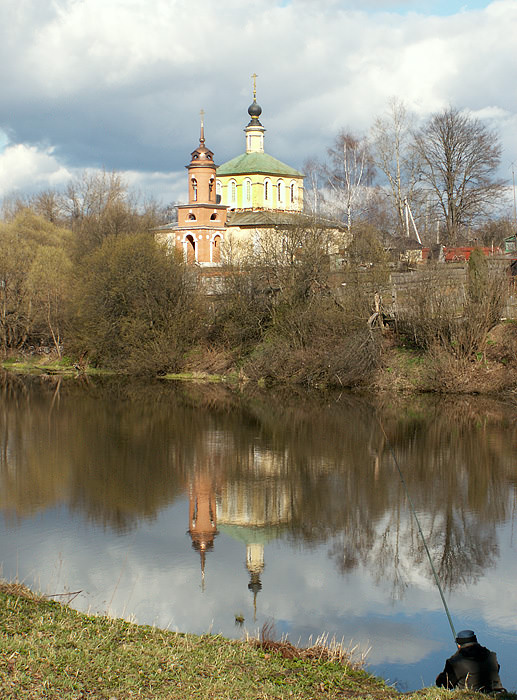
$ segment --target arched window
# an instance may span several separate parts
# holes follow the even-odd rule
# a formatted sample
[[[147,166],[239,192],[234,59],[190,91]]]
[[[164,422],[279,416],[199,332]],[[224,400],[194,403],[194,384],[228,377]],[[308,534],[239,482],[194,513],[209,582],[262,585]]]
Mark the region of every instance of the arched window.
[[[230,192],[229,194],[230,204],[231,205],[235,206],[237,202],[237,184],[235,180],[231,180],[229,184]]]
[[[212,197],[214,185],[214,178],[210,178],[209,183],[209,200],[212,200]]]
[[[279,180],[277,183],[277,197],[278,205],[281,206],[284,204],[284,184],[283,180]]]
[[[192,193],[193,201],[197,201],[197,180],[194,178],[193,177],[191,181],[192,185]]]
[[[189,213],[188,218],[188,220],[194,221],[196,220],[196,216],[192,213]]]
[[[222,185],[220,181],[221,180],[216,180],[216,203],[220,203],[222,198]]]
[[[187,263],[194,263],[196,260],[196,246],[194,237],[190,234],[185,237],[184,248],[185,256]]]
[[[269,179],[265,179],[264,182],[264,201],[267,202],[270,200],[271,188],[271,183]]]
[[[290,187],[290,203],[292,204],[296,204],[296,184],[295,182],[291,182]]]
[[[212,239],[212,263],[221,263],[221,252],[220,248],[221,242],[221,238],[218,234]]]
[[[216,214],[215,212],[211,214],[210,219],[211,220],[217,220],[217,212]]]
[[[245,204],[250,205],[252,202],[252,190],[251,181],[248,177],[244,183],[244,190]]]

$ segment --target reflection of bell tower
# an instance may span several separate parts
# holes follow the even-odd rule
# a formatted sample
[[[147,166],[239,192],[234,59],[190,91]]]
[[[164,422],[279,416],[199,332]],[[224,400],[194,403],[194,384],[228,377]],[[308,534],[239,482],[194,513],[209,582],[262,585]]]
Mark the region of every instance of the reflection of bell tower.
[[[253,592],[254,608],[254,619],[256,622],[257,600],[257,596],[262,587],[260,576],[264,568],[264,545],[257,543],[251,543],[247,545],[246,552],[246,566],[250,574],[250,581],[248,585],[248,589]]]
[[[192,540],[192,547],[200,553],[202,581],[202,586],[204,589],[206,552],[212,550],[214,545],[214,539],[217,534],[216,501],[211,478],[206,474],[201,474],[196,477],[190,487],[189,504],[189,533]]]

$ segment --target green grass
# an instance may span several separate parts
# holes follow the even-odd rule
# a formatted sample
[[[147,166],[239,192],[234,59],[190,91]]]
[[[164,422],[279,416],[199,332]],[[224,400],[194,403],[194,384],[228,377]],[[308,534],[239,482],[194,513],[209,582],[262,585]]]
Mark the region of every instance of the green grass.
[[[53,374],[65,376],[77,376],[77,371],[69,357],[54,360],[44,356],[31,358],[19,357],[11,357],[2,361],[1,365],[4,369],[14,373],[25,374]],[[196,382],[215,383],[237,383],[239,379],[238,373],[218,374],[213,374],[202,372],[166,374],[159,377],[161,379]],[[83,370],[86,375],[116,375],[117,371],[88,366]]]
[[[77,370],[74,366],[70,358],[64,357],[57,359],[45,356],[31,357],[17,357],[13,356],[5,359],[1,362],[1,367],[10,372],[22,374],[54,374],[62,376],[77,376]],[[117,373],[111,370],[88,367],[83,371],[89,375],[113,375]]]
[[[36,596],[19,584],[0,584],[0,697],[4,700],[18,699],[73,700],[125,700],[129,698],[180,700],[195,698],[210,700],[315,700],[347,698],[366,698],[390,700],[402,696],[384,682],[355,666],[348,657],[321,646],[301,651],[286,643],[267,642],[262,646],[253,641],[230,641],[219,636],[179,634],[106,617],[93,617],[78,613],[68,607]],[[483,698],[477,693],[444,691],[434,688],[405,695],[406,698],[438,699]]]
[[[183,381],[192,381],[213,382],[215,383],[225,381],[226,377],[224,375],[216,374],[210,374],[202,372],[187,372],[183,373],[168,373],[159,377],[163,379]]]

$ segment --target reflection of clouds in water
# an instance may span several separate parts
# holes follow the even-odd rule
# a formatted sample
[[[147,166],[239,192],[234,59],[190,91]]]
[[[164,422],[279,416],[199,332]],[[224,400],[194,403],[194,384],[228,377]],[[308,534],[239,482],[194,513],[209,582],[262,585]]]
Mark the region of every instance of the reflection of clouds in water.
[[[489,627],[513,630],[515,643],[515,630],[517,630],[517,587],[515,583],[517,579],[517,559],[512,541],[512,524],[508,523],[503,527],[499,529],[499,542],[501,555],[495,566],[491,569],[474,585],[468,587],[468,596],[465,595],[465,591],[455,593],[451,598],[451,604],[458,611],[464,611],[471,616],[481,611],[484,620]]]
[[[137,532],[122,538],[106,533],[105,539],[99,539],[97,531],[76,528],[74,536],[65,538],[58,535],[59,544],[46,536],[31,555],[31,571],[38,571],[42,589],[56,593],[55,566],[57,550],[64,566],[59,583],[62,590],[82,590],[86,593],[73,603],[79,609],[134,618],[139,621],[179,631],[207,632],[212,629],[228,636],[238,636],[234,623],[235,614],[243,613],[247,630],[254,634],[266,620],[277,620],[277,633],[288,632],[290,640],[306,642],[311,635],[314,639],[323,632],[364,648],[374,645],[369,657],[369,663],[417,661],[434,649],[433,640],[412,644],[419,632],[410,624],[393,623],[387,616],[386,595],[381,586],[375,585],[368,573],[360,569],[344,578],[333,569],[329,569],[325,546],[289,555],[282,542],[274,542],[266,547],[266,566],[263,576],[263,590],[259,593],[257,621],[253,620],[252,597],[247,587],[249,575],[244,564],[244,545],[221,535],[216,538],[214,551],[207,557],[205,591],[202,590],[199,556],[190,546],[190,540],[184,533],[185,505],[165,511],[154,526],[144,525]],[[415,606],[421,610],[421,602],[415,601]],[[29,540],[32,534],[29,529],[25,535]],[[375,622],[363,619],[371,616]]]
[[[18,529],[0,532],[0,542],[5,577],[17,573],[30,584],[32,577],[45,592],[82,589],[85,593],[73,602],[79,609],[102,613],[106,612],[178,631],[219,632],[227,636],[239,636],[243,632],[234,625],[235,614],[245,616],[244,629],[254,635],[266,621],[275,621],[278,634],[288,633],[290,641],[303,643],[324,633],[371,650],[367,658],[371,666],[394,665],[405,669],[396,673],[409,678],[409,665],[415,664],[413,687],[419,686],[417,675],[425,665],[427,684],[450,651],[447,625],[436,586],[420,567],[413,571],[402,601],[392,599],[388,571],[384,580],[376,578],[362,565],[343,576],[329,561],[327,544],[303,550],[276,539],[266,545],[262,587],[257,600],[257,620],[253,620],[253,597],[248,589],[249,575],[245,565],[245,545],[221,533],[216,537],[214,550],[207,555],[205,586],[202,590],[199,552],[193,551],[190,538],[185,534],[189,508],[185,501],[163,511],[154,523],[146,522],[125,537],[69,519],[64,509],[23,521]],[[508,541],[504,534],[501,540],[502,560],[475,585],[456,592],[449,600],[454,621],[477,628],[498,627],[509,631],[517,626],[517,592],[512,584],[517,575],[517,565]],[[403,567],[411,571],[409,556]],[[392,668],[385,673],[395,675]]]

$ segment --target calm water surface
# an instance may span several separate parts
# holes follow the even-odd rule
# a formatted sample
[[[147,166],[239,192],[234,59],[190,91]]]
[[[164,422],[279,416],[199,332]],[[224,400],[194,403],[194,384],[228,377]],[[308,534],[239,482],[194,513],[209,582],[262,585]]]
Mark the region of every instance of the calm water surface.
[[[323,397],[294,392],[241,394],[216,386],[180,386],[157,382],[145,384],[115,380],[60,380],[54,377],[21,377],[0,374],[0,562],[3,577],[19,579],[64,601],[71,597],[77,609],[108,613],[180,631],[217,632],[235,638],[273,621],[277,636],[288,635],[290,641],[305,643],[323,633],[364,650],[369,648],[368,667],[405,690],[432,684],[446,657],[454,651],[450,629],[390,451],[390,444],[401,467],[424,530],[457,629],[475,628],[482,643],[498,651],[505,687],[517,690],[517,565],[516,556],[517,406],[474,397],[449,399],[430,397],[376,401],[341,393]],[[243,627],[235,624],[235,616],[244,616]]]

